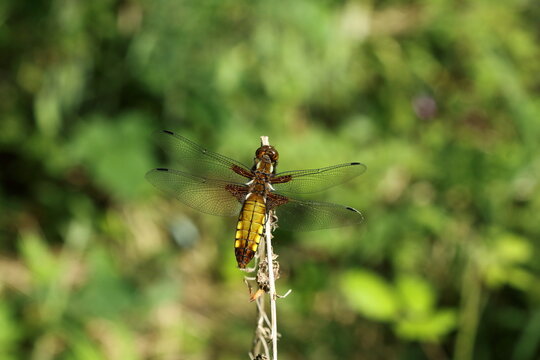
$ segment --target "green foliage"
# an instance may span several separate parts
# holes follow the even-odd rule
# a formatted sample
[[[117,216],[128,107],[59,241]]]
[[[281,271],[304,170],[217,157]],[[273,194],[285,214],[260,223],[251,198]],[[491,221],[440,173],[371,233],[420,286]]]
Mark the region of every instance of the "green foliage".
[[[163,128],[177,131],[210,149],[249,163],[261,135],[267,135],[280,152],[279,171],[357,161],[367,164],[369,170],[360,178],[311,198],[338,202],[363,210],[364,226],[307,233],[277,232],[275,245],[283,272],[277,286],[280,293],[292,287],[292,295],[279,303],[280,351],[283,358],[306,359],[536,359],[540,353],[540,263],[536,260],[540,251],[540,173],[539,28],[540,8],[535,1],[347,1],[296,1],[288,3],[237,0],[27,1],[0,1],[0,344],[1,359],[236,359],[248,353],[255,315],[232,254],[234,222],[199,214],[157,193],[144,180],[144,172],[167,162],[154,148],[150,134]]]
[[[435,293],[433,288],[421,278],[413,276],[399,276],[394,284],[390,284],[379,276],[372,272],[355,270],[343,275],[341,283],[341,287],[344,294],[351,306],[360,313],[370,319],[381,321],[391,322],[397,335],[405,339],[430,342],[439,340],[456,328],[456,311],[452,309],[445,309],[439,310],[435,309]]]
[[[125,201],[136,198],[144,191],[144,181],[140,175],[146,172],[152,165],[151,144],[149,140],[151,131],[150,122],[142,113],[127,113],[111,119],[95,115],[81,123],[76,132],[76,136],[72,140],[68,150],[74,164],[81,162],[96,178],[97,184],[108,192],[117,196]]]
[[[20,340],[21,334],[20,335],[21,329],[17,324],[13,313],[12,315],[12,310],[8,303],[2,302],[0,304],[0,356],[4,359],[9,360],[17,358],[17,350],[16,343]]]
[[[345,274],[342,280],[341,286],[350,303],[359,311],[367,316],[376,320],[388,320],[397,315],[398,311],[397,299],[393,288],[382,279],[375,274],[364,271],[355,271],[357,272]]]

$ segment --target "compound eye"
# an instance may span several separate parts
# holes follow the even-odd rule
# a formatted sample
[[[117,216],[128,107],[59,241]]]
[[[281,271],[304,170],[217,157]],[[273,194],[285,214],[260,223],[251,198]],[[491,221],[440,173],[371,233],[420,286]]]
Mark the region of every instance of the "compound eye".
[[[269,155],[272,161],[277,161],[279,156],[277,152],[273,149],[269,151]]]
[[[270,161],[275,162],[277,161],[279,156],[278,153],[273,147],[267,145],[259,148],[256,151],[255,157],[258,159],[262,159],[265,158],[269,160]]]

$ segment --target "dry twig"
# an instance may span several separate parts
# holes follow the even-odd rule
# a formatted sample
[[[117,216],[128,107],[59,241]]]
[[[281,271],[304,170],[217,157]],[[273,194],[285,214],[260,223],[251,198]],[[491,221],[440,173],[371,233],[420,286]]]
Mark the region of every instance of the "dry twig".
[[[271,241],[273,237],[272,232],[277,227],[277,218],[272,210],[268,214],[265,225],[265,237],[259,247],[258,252],[255,258],[257,263],[256,267],[257,271],[256,277],[246,277],[245,281],[248,286],[250,293],[250,300],[256,302],[257,310],[257,322],[251,351],[249,355],[251,360],[262,359],[268,359],[277,360],[277,341],[279,335],[277,331],[277,312],[276,299],[287,296],[290,292],[290,290],[283,296],[277,295],[275,286],[275,282],[279,277],[279,263],[277,260],[278,255],[274,254]],[[269,294],[270,304],[270,319],[265,311],[265,298],[264,294]],[[253,294],[251,284],[248,282],[256,280],[258,287],[257,291]],[[268,137],[261,137],[261,141],[262,145],[268,145]],[[272,350],[270,353],[269,343],[271,343]]]

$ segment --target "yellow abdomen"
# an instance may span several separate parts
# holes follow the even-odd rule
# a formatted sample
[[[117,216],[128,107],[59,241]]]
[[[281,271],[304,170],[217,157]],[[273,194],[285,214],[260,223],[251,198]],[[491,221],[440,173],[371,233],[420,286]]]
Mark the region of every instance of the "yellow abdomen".
[[[245,201],[242,208],[237,225],[235,240],[235,253],[239,268],[245,268],[254,256],[260,242],[260,239],[263,234],[266,217],[266,206],[264,198],[260,195],[251,193]]]

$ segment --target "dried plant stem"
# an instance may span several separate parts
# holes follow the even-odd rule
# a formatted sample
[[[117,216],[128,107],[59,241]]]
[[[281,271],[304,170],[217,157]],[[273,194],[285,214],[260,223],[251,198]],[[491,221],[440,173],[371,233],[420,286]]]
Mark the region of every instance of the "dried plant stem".
[[[264,238],[262,240],[265,244],[260,244],[256,258],[258,264],[251,271],[256,271],[256,277],[252,278],[246,277],[245,281],[250,291],[252,301],[255,300],[257,307],[257,324],[250,354],[251,359],[262,360],[260,359],[274,360],[278,360],[277,343],[278,338],[277,327],[277,311],[276,300],[279,296],[276,293],[275,281],[279,276],[279,264],[277,261],[277,255],[274,254],[271,241],[273,236],[272,234],[277,222],[273,209],[267,213],[265,224]],[[265,293],[269,293],[270,303],[270,320],[265,310]],[[257,291],[253,294],[249,281],[256,280],[258,287]],[[269,145],[269,140],[267,136],[261,136],[261,146]],[[271,341],[271,353],[268,345]]]
[[[245,281],[250,291],[252,301],[255,300],[257,308],[257,325],[255,331],[252,347],[250,354],[250,359],[268,359],[277,360],[277,314],[276,299],[282,297],[276,294],[275,283],[276,279],[279,278],[279,265],[277,261],[277,255],[274,254],[271,243],[274,215],[270,211],[265,227],[266,234],[261,245],[257,256],[258,264],[252,271],[256,271],[256,277],[246,277]],[[265,310],[265,298],[264,294],[269,294],[270,300],[270,318]],[[250,282],[256,280],[259,289],[253,293]],[[271,343],[272,351],[270,351],[269,344]]]
[[[271,242],[272,236],[272,223],[273,215],[271,211],[265,225],[265,235],[266,251],[268,266],[269,290],[270,303],[271,321],[272,357],[273,355],[273,360],[278,360],[277,351],[277,320],[276,293],[274,272],[273,261],[273,254]]]
[[[251,355],[252,360],[255,355],[253,354],[261,354],[261,345],[264,349],[265,358],[269,358],[270,351],[267,344],[268,333],[265,331],[270,323],[270,321],[266,315],[264,307],[264,297],[259,297],[256,301],[258,317],[256,333],[254,340]]]
[[[270,211],[265,225],[265,237],[266,251],[268,275],[270,304],[271,322],[272,359],[277,360],[277,319],[276,294],[274,270],[274,256],[271,241],[272,237],[272,223],[274,219],[273,211]],[[269,140],[268,136],[261,136],[261,145],[269,145]]]

